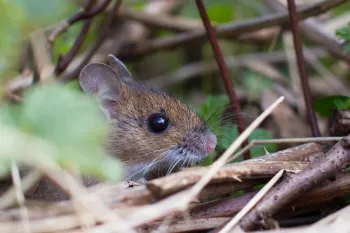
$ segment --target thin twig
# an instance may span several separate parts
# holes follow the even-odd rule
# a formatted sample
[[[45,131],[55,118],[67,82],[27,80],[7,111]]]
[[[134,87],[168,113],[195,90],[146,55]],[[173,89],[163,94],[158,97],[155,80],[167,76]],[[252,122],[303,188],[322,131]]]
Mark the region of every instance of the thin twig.
[[[207,174],[204,175],[198,183],[191,188],[191,191],[187,198],[191,200],[195,198],[221,167],[225,164],[232,154],[241,145],[244,140],[246,140],[253,130],[275,109],[284,99],[284,97],[281,97],[278,99],[271,105],[256,119],[252,122],[250,126],[246,128],[246,129],[228,148],[217,161],[216,161],[211,165],[209,170]]]
[[[286,178],[269,193],[251,212],[242,219],[241,226],[244,230],[252,230],[262,226],[268,226],[267,221],[285,206],[295,199],[316,187],[323,182],[327,180],[332,180],[340,170],[342,170],[344,166],[350,162],[350,135],[343,138],[326,153],[320,159],[312,161],[307,167],[300,172],[291,176],[290,178]]]
[[[117,12],[122,2],[122,0],[116,0],[115,4],[113,5],[111,10],[108,14],[106,18],[101,24],[101,29],[99,33],[98,32],[98,37],[87,53],[86,55],[80,63],[72,72],[61,77],[60,78],[61,80],[65,82],[70,81],[78,77],[79,74],[81,70],[88,62],[102,44],[108,36],[110,29],[115,17],[116,17],[115,12]]]
[[[296,8],[294,0],[288,0],[288,7],[291,25],[293,36],[294,45],[298,66],[299,73],[301,81],[304,97],[307,113],[309,123],[311,128],[312,134],[315,137],[319,137],[320,133],[317,122],[314,110],[313,112],[312,102],[309,84],[308,82],[308,78],[305,65],[305,61],[302,50],[302,46],[300,36],[300,32],[297,20]]]
[[[255,145],[260,144],[273,144],[292,143],[298,143],[317,142],[325,142],[338,141],[343,137],[320,137],[316,138],[313,137],[309,138],[291,138],[275,139],[255,140],[256,139],[253,140],[246,146],[240,151],[233,156],[233,157],[229,159],[229,162],[231,162]]]
[[[239,101],[235,92],[233,82],[229,75],[229,71],[225,62],[220,48],[213,28],[210,21],[203,3],[202,0],[196,0],[196,4],[201,16],[204,25],[209,38],[210,43],[216,59],[221,75],[222,80],[224,84],[226,92],[230,100],[231,105],[233,106],[234,112],[236,116],[238,125],[239,133],[242,133],[245,129],[245,123],[241,113]],[[249,151],[248,150],[244,157],[245,161],[246,160],[251,158]],[[249,143],[246,139],[243,143],[244,147]]]
[[[333,32],[336,31],[327,30],[323,22],[319,22],[315,19],[309,18],[300,23],[300,28],[304,35],[311,41],[316,44],[318,44],[327,49],[330,53],[336,57],[343,59],[346,63],[350,64],[350,54],[345,53],[340,40],[336,36]],[[286,12],[286,9],[284,7],[287,3],[280,0],[277,3],[276,0],[269,0],[268,3],[275,9],[281,12]]]
[[[194,19],[186,19],[179,17],[166,14],[158,14],[150,13],[145,11],[141,11],[135,10],[131,8],[123,7],[117,14],[118,17],[124,19],[136,21],[141,23],[152,28],[164,29],[176,32],[184,32],[198,30],[203,29],[203,26],[200,20]]]
[[[76,39],[73,45],[69,51],[65,56],[62,56],[60,55],[58,62],[55,69],[55,73],[57,76],[61,74],[67,67],[77,54],[82,46],[88,34],[92,21],[91,19],[86,19],[88,20],[85,20],[84,24],[80,33]]]
[[[52,32],[48,38],[49,43],[53,43],[57,38],[59,36],[67,30],[70,26],[79,21],[82,20],[86,19],[91,18],[105,10],[111,1],[112,0],[105,0],[98,6],[94,8],[93,7],[95,4],[96,0],[89,0],[85,7],[69,18],[63,23],[57,26]]]
[[[189,33],[184,33],[169,37],[152,40],[146,43],[139,43],[132,51],[128,48],[120,52],[119,56],[124,58],[141,56],[155,52],[178,47],[194,41],[200,42],[206,40],[206,33],[204,29]],[[259,18],[225,24],[216,28],[216,35],[219,37],[225,37],[236,38],[242,34],[247,33],[266,28],[283,25],[289,22],[289,17],[287,13],[278,13],[271,15]],[[348,1],[349,0],[326,0],[301,9],[296,13],[299,20],[321,14]]]
[[[191,63],[183,66],[174,72],[153,78],[147,81],[149,83],[159,88],[163,88],[190,78],[197,76],[197,75],[209,73],[217,71],[218,69],[217,63],[214,61],[200,61],[198,62]],[[269,63],[273,63],[284,62],[286,59],[286,54],[282,51],[274,51],[270,52],[258,52],[244,55],[240,55],[235,57],[231,56],[224,56],[225,62],[230,69],[239,68],[237,67],[245,66],[246,63],[252,60],[259,60],[264,61]],[[319,48],[315,48],[311,50],[318,56],[322,56],[322,57],[326,55],[325,51]]]
[[[15,191],[17,201],[19,204],[21,212],[21,219],[22,219],[21,223],[25,232],[29,233],[31,232],[30,228],[31,229],[29,221],[28,211],[25,205],[25,200],[23,191],[21,185],[21,180],[18,167],[15,161],[13,159],[11,162],[11,170],[12,178],[15,189],[16,193]]]
[[[31,171],[30,170],[29,174],[24,177],[21,182],[21,186],[23,193],[26,193],[34,184],[38,182],[41,177],[41,173],[39,171],[35,170]],[[13,205],[16,200],[16,187],[13,186],[3,194],[0,199],[0,209],[4,209],[9,207],[12,205]]]
[[[30,41],[34,57],[37,70],[39,74],[40,82],[41,83],[47,82],[48,81],[53,80],[54,72],[54,67],[55,67],[53,63],[50,50],[47,41],[46,35],[44,29],[40,29],[30,34]]]
[[[281,170],[252,198],[239,213],[236,214],[234,218],[232,218],[230,222],[219,232],[222,233],[228,233],[231,229],[235,227],[238,222],[258,203],[266,194],[277,182],[282,176],[285,170]]]

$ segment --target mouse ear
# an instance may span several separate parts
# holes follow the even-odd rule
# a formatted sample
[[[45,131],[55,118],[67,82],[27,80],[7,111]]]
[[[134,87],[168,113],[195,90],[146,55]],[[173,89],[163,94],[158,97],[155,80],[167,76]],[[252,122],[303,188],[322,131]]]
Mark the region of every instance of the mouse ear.
[[[111,54],[108,55],[109,63],[109,64],[113,69],[116,73],[118,78],[120,78],[124,80],[125,81],[133,81],[133,78],[131,74],[127,68],[121,61]]]
[[[80,84],[83,90],[88,93],[96,96],[100,104],[102,110],[109,119],[114,113],[113,109],[116,100],[117,100],[121,90],[121,85],[122,85],[115,72],[110,66],[100,63],[92,63],[85,66],[82,70],[80,74]]]

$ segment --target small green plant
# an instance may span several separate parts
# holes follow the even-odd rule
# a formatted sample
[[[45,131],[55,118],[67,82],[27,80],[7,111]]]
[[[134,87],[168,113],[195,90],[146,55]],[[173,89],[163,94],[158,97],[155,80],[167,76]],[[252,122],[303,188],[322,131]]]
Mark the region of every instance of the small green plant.
[[[342,110],[350,109],[350,96],[326,96],[328,97],[323,97],[316,99],[313,103],[313,107],[315,112],[319,113],[322,116],[327,117],[332,116],[333,112],[333,110],[337,109]]]
[[[208,96],[205,102],[201,106],[199,110],[199,114],[208,124],[213,132],[213,133],[217,135],[217,147],[224,150],[228,148],[235,139],[239,136],[238,131],[238,125],[221,121],[223,112],[229,103],[228,97],[225,95],[221,95],[219,96]],[[252,157],[255,157],[263,155],[267,152],[274,152],[277,150],[277,146],[274,144],[268,144],[264,146],[262,145],[252,147],[250,150]],[[261,128],[257,128],[249,137],[249,141],[256,139],[272,139],[273,135],[268,131]],[[212,163],[213,159],[216,155],[214,154],[202,163],[203,165],[207,165]],[[237,161],[241,161],[240,157]]]
[[[104,149],[104,143],[107,136],[107,122],[104,116],[102,115],[96,102],[92,97],[78,91],[68,86],[63,86],[59,84],[45,84],[45,85],[33,88],[24,97],[24,102],[20,106],[7,104],[0,107],[0,126],[2,129],[3,137],[0,141],[0,155],[2,167],[0,167],[0,173],[5,173],[8,167],[3,164],[8,164],[11,159],[16,159],[19,163],[34,164],[38,161],[49,159],[54,161],[61,166],[67,169],[79,170],[83,173],[95,175],[100,178],[115,180],[119,180],[120,170],[120,165],[118,160],[112,158],[107,155]]]
[[[343,44],[344,48],[344,50],[346,53],[350,52],[350,22],[347,22],[349,23],[345,26],[341,28],[337,29],[336,34],[340,39],[344,40]]]

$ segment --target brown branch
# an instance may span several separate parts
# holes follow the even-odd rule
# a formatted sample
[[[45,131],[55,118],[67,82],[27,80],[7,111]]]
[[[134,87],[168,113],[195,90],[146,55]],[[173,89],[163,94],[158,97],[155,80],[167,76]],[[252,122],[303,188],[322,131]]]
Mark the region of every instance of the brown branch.
[[[120,52],[119,56],[124,58],[141,56],[162,50],[168,49],[172,49],[193,41],[205,41],[206,37],[206,33],[205,30],[201,30],[190,33],[184,33],[170,37],[151,40],[147,43],[141,43],[132,49],[125,49]],[[276,14],[259,18],[238,22],[226,24],[216,28],[216,33],[218,37],[226,37],[235,38],[242,34],[247,33],[266,28],[283,25],[289,22],[289,17],[287,13],[276,13]],[[298,10],[297,15],[298,19],[300,20],[317,15],[321,14],[348,1],[346,0],[326,0]]]
[[[255,206],[255,208],[242,219],[241,224],[242,229],[247,230],[253,230],[265,225],[269,218],[275,214],[293,200],[304,194],[317,185],[329,179],[334,178],[339,171],[348,163],[350,162],[350,135],[341,140],[320,159],[313,162],[302,171],[286,179],[267,194],[262,201]]]
[[[55,30],[53,30],[48,39],[50,43],[53,43],[56,39],[56,38],[62,34],[71,26],[78,21],[86,19],[91,18],[105,10],[111,1],[112,0],[104,0],[100,5],[93,8],[95,4],[96,0],[89,0],[85,7],[69,18],[63,23],[57,26]]]
[[[174,32],[191,32],[205,29],[200,21],[193,19],[187,19],[170,15],[149,13],[144,11],[137,11],[127,7],[123,7],[117,14],[120,18],[127,20],[132,20],[141,23],[146,26],[155,29],[161,29],[168,30]],[[240,35],[237,39],[238,41],[247,42],[255,42],[260,43],[265,42],[280,33],[280,29],[277,25],[276,27],[266,28],[261,29],[251,33],[247,34]]]
[[[326,33],[322,24],[323,23],[318,23],[315,19],[309,18],[300,23],[300,28],[302,32],[308,39],[317,44],[327,49],[334,56],[342,59],[350,65],[350,55],[345,53],[341,43],[336,37],[337,36]],[[267,0],[268,4],[277,11],[282,12],[286,12],[286,9],[280,3],[273,0]]]
[[[77,67],[70,73],[66,74],[62,77],[61,76],[61,81],[67,82],[77,78],[81,70],[88,62],[94,54],[99,48],[108,36],[110,29],[115,17],[115,13],[119,8],[122,2],[122,0],[116,0],[115,4],[113,5],[111,10],[108,14],[106,18],[101,24],[101,29],[99,33],[98,32],[98,37],[94,44],[92,45],[86,55]]]
[[[110,4],[111,0],[104,0],[100,5],[95,7],[96,8],[93,8],[89,11],[87,11],[82,15],[80,19],[77,20],[86,19],[93,17],[98,14],[105,10],[108,6]],[[70,24],[71,24],[75,22],[70,22]]]
[[[204,29],[203,25],[202,25],[201,21],[193,19],[186,19],[169,15],[163,14],[156,14],[143,11],[137,11],[126,7],[122,7],[120,11],[117,14],[117,16],[123,19],[136,21],[141,23],[147,26],[152,28],[169,30],[175,32],[185,32]]]
[[[299,27],[297,20],[296,11],[296,6],[294,0],[288,0],[288,7],[290,19],[294,45],[297,61],[300,79],[301,79],[302,88],[304,96],[304,100],[307,112],[308,119],[311,129],[312,135],[315,137],[320,137],[320,132],[317,123],[315,112],[313,111],[311,94],[305,65],[305,61],[302,50],[302,46]]]
[[[289,209],[292,207],[296,208],[305,205],[313,205],[330,201],[334,198],[341,197],[346,194],[350,192],[350,171],[340,172],[335,182],[328,181],[312,191],[307,193],[293,202],[292,206],[285,206],[283,213],[279,214],[279,219],[284,216],[290,216],[291,214]],[[196,218],[206,218],[225,217],[234,216],[238,212],[252,199],[256,192],[251,192],[238,197],[231,197],[219,200],[201,204],[194,206],[190,211],[191,217]],[[289,210],[288,213],[286,212],[287,208]]]
[[[227,94],[230,100],[230,104],[233,106],[234,112],[236,115],[238,125],[238,129],[240,134],[245,130],[246,126],[241,112],[240,105],[239,101],[235,92],[233,82],[229,74],[229,71],[225,62],[214,31],[208,16],[204,5],[201,0],[196,0],[196,4],[201,16],[204,25],[213,51],[217,62],[226,91]],[[246,160],[251,158],[250,152],[248,151],[244,154],[244,159]],[[249,145],[246,139],[243,143],[243,146]]]
[[[55,73],[58,77],[67,67],[71,62],[77,54],[82,46],[87,36],[91,26],[92,22],[92,17],[105,10],[109,4],[111,0],[104,0],[98,7],[93,8],[95,2],[90,0],[84,10],[79,12],[69,19],[67,21],[65,24],[67,28],[71,25],[80,20],[85,20],[84,24],[80,33],[70,50],[64,57],[60,56],[57,64],[55,69]],[[50,39],[57,38],[60,32],[56,30],[53,35]]]
[[[92,23],[92,19],[87,19],[85,21],[81,31],[79,35],[76,39],[73,45],[69,51],[65,56],[60,55],[58,62],[55,69],[55,73],[57,76],[61,74],[67,67],[77,54],[82,46],[88,34],[90,27]]]
[[[214,72],[218,70],[218,67],[215,61],[201,61],[193,63],[187,64],[183,66],[177,70],[171,73],[156,77],[147,81],[149,83],[153,85],[158,87],[163,88],[182,81],[196,76],[202,74]],[[270,52],[260,52],[242,55],[236,56],[237,57],[229,56],[224,57],[225,62],[230,69],[239,67],[244,66],[250,61],[255,60],[264,61],[270,63],[277,63],[284,62],[286,58],[285,51],[272,51]],[[321,49],[316,48],[311,51],[318,56],[325,56],[327,53]]]
[[[30,34],[30,40],[31,46],[33,53],[34,58],[37,71],[39,74],[40,82],[42,83],[53,79],[54,72],[54,65],[52,59],[51,53],[49,48],[46,35],[44,30],[38,30]]]
[[[177,219],[177,221],[170,223],[167,232],[185,232],[199,230],[206,230],[216,228],[222,226],[230,220],[230,217],[235,216],[254,196],[258,192],[252,192],[236,197],[230,197],[193,206],[189,211],[191,219],[187,220]],[[333,199],[350,193],[350,171],[340,172],[335,182],[327,182],[313,191],[306,194],[297,200],[291,205],[287,206],[283,209],[283,213],[279,214],[278,219],[279,223],[282,224],[292,217],[305,213],[316,210],[324,209],[334,204]],[[149,227],[154,228],[159,225],[159,223],[149,224]]]
[[[259,179],[271,177],[281,170],[281,169],[290,170],[297,172],[305,168],[309,164],[306,162],[295,162],[267,161],[262,162],[243,163],[237,163],[225,165],[220,171],[216,173],[211,182],[218,183],[228,181],[239,181],[247,179]],[[199,181],[202,176],[208,172],[208,167],[200,167],[198,168],[191,168],[185,169],[180,173],[175,173],[171,175],[155,180],[151,181],[147,184],[148,189],[152,191],[153,194],[161,196],[170,194],[185,188],[194,184]]]
[[[227,171],[225,172],[221,172],[216,175],[213,182],[217,182],[219,179],[222,182],[228,179],[236,181],[234,174],[236,177],[242,174],[248,175],[252,175],[253,173],[266,174],[265,178],[272,176],[281,169],[290,166],[299,166],[307,162],[312,158],[321,154],[325,149],[325,145],[314,143],[308,143],[274,153],[259,157],[255,159],[248,160],[244,162],[226,165],[222,171]],[[202,174],[203,174],[210,168],[206,167],[202,167],[198,168],[185,169],[181,172],[175,173],[169,176],[160,178],[149,182],[147,186],[154,194],[159,196],[168,195],[183,189],[197,182]],[[268,165],[275,171],[269,170],[270,169],[265,162],[272,162]],[[297,165],[297,162],[301,162],[301,164]],[[248,169],[257,169],[254,171]],[[291,165],[287,162],[292,162]],[[285,164],[280,162],[286,162]]]

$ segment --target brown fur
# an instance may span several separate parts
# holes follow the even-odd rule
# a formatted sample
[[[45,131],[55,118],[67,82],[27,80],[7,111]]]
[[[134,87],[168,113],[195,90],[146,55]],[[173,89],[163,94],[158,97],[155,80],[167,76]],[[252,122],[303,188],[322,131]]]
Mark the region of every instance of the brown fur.
[[[101,109],[110,121],[111,129],[108,144],[109,153],[121,160],[125,168],[125,179],[141,182],[166,174],[175,168],[189,165],[193,162],[197,162],[204,158],[208,155],[208,143],[216,143],[216,139],[203,122],[196,114],[178,100],[167,95],[160,91],[134,81],[126,67],[115,57],[109,56],[111,66],[98,63],[89,64],[82,71],[80,77],[80,84],[85,92],[95,95],[100,103]],[[58,188],[45,178],[28,194],[29,198],[58,201],[68,198]],[[169,120],[169,126],[165,132],[158,134],[150,132],[147,126],[147,120],[151,114],[163,112]],[[92,178],[84,177],[82,181],[87,187],[100,182]]]
[[[110,144],[111,152],[127,164],[132,164],[150,162],[155,159],[160,155],[165,153],[171,148],[180,143],[186,134],[200,125],[204,125],[200,118],[192,111],[176,99],[172,98],[161,92],[139,85],[131,85],[123,84],[121,95],[116,103],[115,108],[115,117],[113,117],[113,131]],[[164,111],[170,120],[170,124],[169,128],[165,133],[159,134],[154,134],[148,131],[146,120],[152,113]]]

